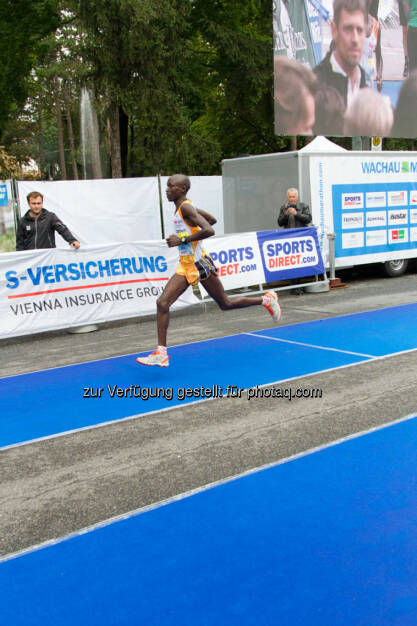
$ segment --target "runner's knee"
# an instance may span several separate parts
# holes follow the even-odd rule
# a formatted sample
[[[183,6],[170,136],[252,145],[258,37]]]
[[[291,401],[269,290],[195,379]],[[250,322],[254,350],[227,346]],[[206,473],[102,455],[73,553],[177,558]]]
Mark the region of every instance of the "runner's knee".
[[[158,311],[165,313],[167,313],[169,310],[169,304],[167,300],[161,295],[157,300],[157,307]]]
[[[222,311],[228,310],[234,307],[233,302],[229,297],[226,296],[217,302]]]

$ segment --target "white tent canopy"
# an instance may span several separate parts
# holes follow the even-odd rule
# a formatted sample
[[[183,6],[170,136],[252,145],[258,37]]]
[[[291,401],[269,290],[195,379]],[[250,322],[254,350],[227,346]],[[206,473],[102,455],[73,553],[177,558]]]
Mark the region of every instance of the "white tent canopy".
[[[346,149],[334,143],[323,136],[317,136],[309,143],[297,152],[306,153],[313,153],[346,152]]]

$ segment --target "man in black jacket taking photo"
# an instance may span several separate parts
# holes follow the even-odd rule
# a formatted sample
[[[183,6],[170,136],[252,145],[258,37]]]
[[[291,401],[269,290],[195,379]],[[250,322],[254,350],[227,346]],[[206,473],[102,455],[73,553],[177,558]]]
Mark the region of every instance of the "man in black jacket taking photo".
[[[298,190],[294,188],[290,188],[287,192],[287,199],[285,204],[281,206],[278,218],[278,226],[285,228],[291,228],[306,227],[312,220],[311,212],[307,205],[299,201],[299,197]]]
[[[19,222],[16,238],[16,251],[25,250],[52,248],[56,248],[55,239],[55,231],[59,233],[73,248],[78,249],[80,244],[65,225],[59,219],[55,214],[43,208],[43,195],[39,192],[33,191],[28,194],[27,199],[29,205],[29,209]]]
[[[308,205],[301,202],[299,202],[299,197],[298,190],[294,188],[290,188],[287,192],[287,196],[286,203],[281,206],[278,218],[278,226],[284,228],[295,228],[306,227],[311,223],[312,219],[311,213]],[[295,295],[300,295],[304,292],[302,287],[297,287],[291,291]],[[290,281],[292,285],[299,285],[299,279],[297,278]]]

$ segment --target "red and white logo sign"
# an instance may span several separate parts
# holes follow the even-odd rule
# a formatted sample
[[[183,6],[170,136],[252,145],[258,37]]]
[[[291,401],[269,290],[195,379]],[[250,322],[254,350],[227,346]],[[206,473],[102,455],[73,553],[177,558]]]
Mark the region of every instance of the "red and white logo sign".
[[[389,243],[407,243],[408,241],[408,229],[393,229],[389,230]]]
[[[406,190],[402,190],[404,191],[392,191],[388,192],[388,205],[391,206],[404,206],[408,204],[408,194]]]
[[[342,193],[342,209],[346,210],[347,209],[356,209],[364,207],[364,193]]]

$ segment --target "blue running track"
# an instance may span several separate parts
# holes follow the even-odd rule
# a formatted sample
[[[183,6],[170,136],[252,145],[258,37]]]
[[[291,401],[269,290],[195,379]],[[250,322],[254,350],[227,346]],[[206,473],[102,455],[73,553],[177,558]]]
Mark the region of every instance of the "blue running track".
[[[209,626],[413,626],[417,625],[417,419],[413,418],[217,486],[154,509],[131,516],[0,563],[0,586],[2,597],[0,623],[9,626]]]
[[[115,421],[175,407],[197,401],[195,396],[182,399],[177,393],[185,388],[200,391],[219,389],[226,393],[227,384],[242,389],[275,383],[333,369],[347,366],[417,348],[417,304],[410,304],[386,309],[287,326],[279,326],[260,331],[176,346],[170,349],[171,365],[167,368],[138,366],[133,355],[119,357],[4,378],[0,378],[0,448],[3,448]],[[85,388],[103,389],[101,397],[83,398]],[[116,387],[127,390],[128,397],[111,397],[110,391]],[[160,396],[143,400],[143,391],[156,393]],[[142,397],[130,397],[130,386],[137,386],[136,390]]]

